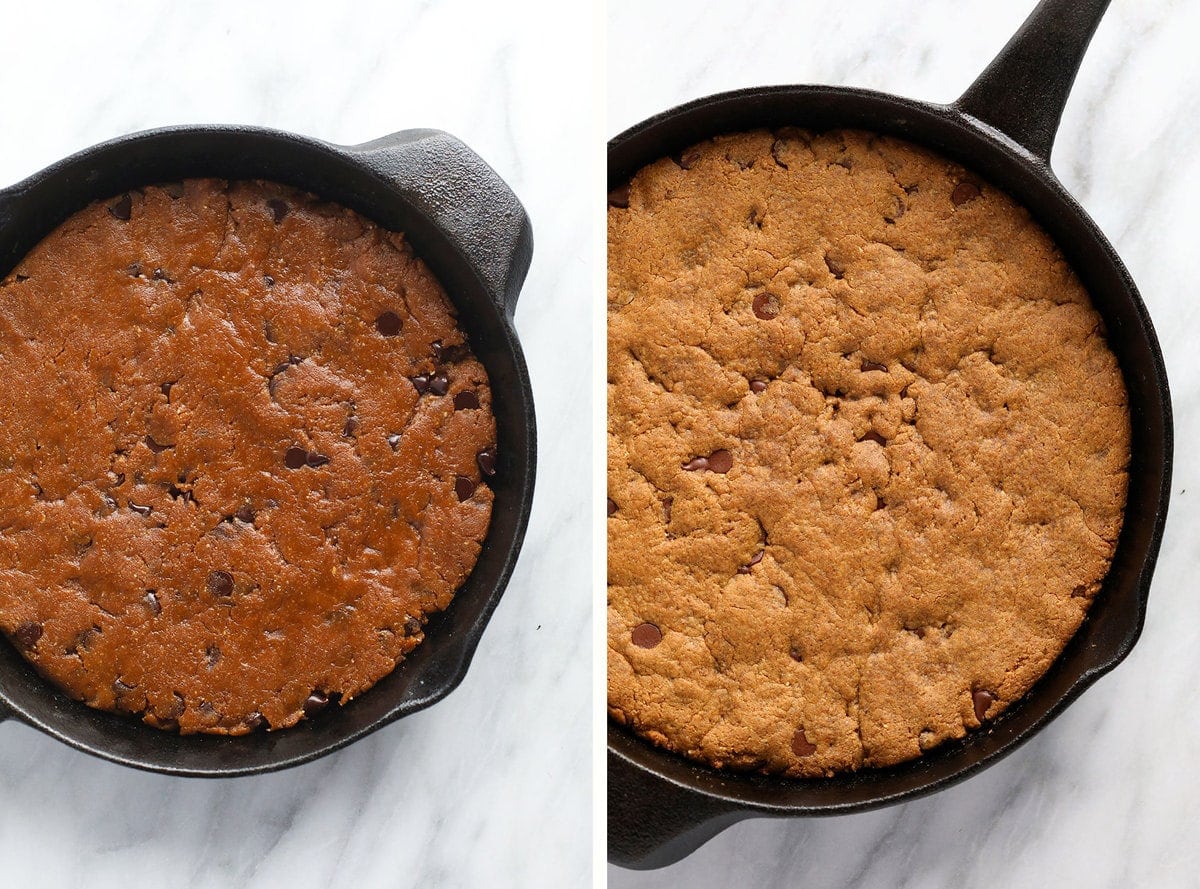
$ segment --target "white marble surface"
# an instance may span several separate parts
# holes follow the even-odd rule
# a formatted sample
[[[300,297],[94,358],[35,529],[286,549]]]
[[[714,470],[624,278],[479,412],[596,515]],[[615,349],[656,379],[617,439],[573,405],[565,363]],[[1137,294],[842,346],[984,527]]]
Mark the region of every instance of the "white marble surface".
[[[274,126],[348,144],[407,127],[439,127],[462,137],[501,173],[524,201],[534,222],[537,253],[515,318],[531,368],[541,434],[538,491],[523,555],[463,685],[445,701],[318,762],[275,775],[220,781],[176,779],[136,772],[84,756],[15,723],[0,724],[0,884],[5,886],[340,887],[555,887],[587,885],[591,874],[591,628],[588,495],[591,403],[588,355],[591,236],[587,183],[576,175],[574,155],[596,141],[595,109],[572,102],[577,89],[591,95],[591,13],[547,3],[479,3],[468,0],[335,3],[265,2],[5,4],[0,11],[0,92],[5,98],[0,183],[8,184],[79,148],[137,129],[176,123],[227,122]]]
[[[1082,696],[1062,717],[1011,757],[964,784],[930,798],[877,812],[826,820],[746,822],[726,832],[680,864],[647,875],[609,868],[612,889],[640,887],[890,887],[1195,886],[1200,878],[1200,803],[1194,752],[1200,747],[1200,710],[1194,706],[1195,675],[1200,671],[1200,611],[1194,591],[1200,560],[1194,530],[1200,521],[1200,465],[1191,446],[1200,434],[1200,306],[1195,283],[1200,276],[1200,72],[1193,47],[1200,28],[1200,3],[1166,0],[1115,0],[1085,60],[1057,140],[1053,166],[1113,241],[1137,282],[1158,329],[1172,382],[1177,441],[1173,501],[1143,637],[1128,661]],[[656,111],[719,90],[772,82],[822,82],[863,86],[939,102],[955,98],[1033,8],[1034,0],[891,0],[643,3],[636,0],[609,0],[607,135],[612,135]]]

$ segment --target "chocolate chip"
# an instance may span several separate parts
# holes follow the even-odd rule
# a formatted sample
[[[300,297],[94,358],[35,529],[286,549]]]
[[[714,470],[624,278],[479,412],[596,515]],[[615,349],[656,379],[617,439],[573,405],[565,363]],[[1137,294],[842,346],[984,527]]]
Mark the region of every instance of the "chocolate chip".
[[[455,492],[460,502],[464,502],[472,497],[476,489],[476,483],[470,479],[462,476],[457,476],[455,482]]]
[[[152,436],[147,435],[144,440],[146,445],[153,453],[157,454],[169,449],[175,448],[173,444],[159,444]]]
[[[275,225],[280,224],[289,212],[289,207],[285,202],[279,199],[274,198],[267,201],[266,205],[270,210],[272,214]]]
[[[385,438],[394,452],[397,448],[401,440],[401,435],[398,433],[391,433]]]
[[[630,186],[628,182],[613,189],[608,192],[608,206],[623,209],[628,208],[630,196]]]
[[[778,316],[781,310],[781,305],[778,297],[773,294],[763,292],[756,295],[753,300],[753,311],[756,317],[762,320],[771,320]]]
[[[132,205],[131,195],[127,193],[120,198],[117,202],[108,208],[108,212],[115,218],[122,221],[127,221],[131,219]]]
[[[727,450],[723,449],[719,449],[708,456],[708,469],[715,473],[722,474],[728,473],[733,465],[733,458],[731,453]]]
[[[353,417],[349,417],[346,421],[342,433],[344,437],[354,437],[358,428],[358,420]]]
[[[641,648],[652,649],[661,643],[662,639],[662,634],[660,628],[654,624],[646,622],[639,625],[632,630],[631,635],[631,640],[633,644]]]
[[[881,371],[885,372],[889,369],[886,365],[867,360],[862,360],[860,367],[861,371],[865,372],[872,371]]]
[[[140,277],[142,274],[142,266],[140,262],[135,262],[126,267],[126,273],[131,277]]]
[[[607,498],[607,515],[610,517],[618,511],[618,507],[615,501],[611,498]]]
[[[707,457],[699,456],[683,464],[682,469],[689,471],[696,471],[707,470],[709,467],[709,461]]]
[[[391,311],[385,311],[376,318],[375,323],[375,327],[380,334],[386,337],[394,337],[400,332],[402,324],[400,316]]]
[[[160,385],[160,390],[165,397],[170,401],[170,396],[171,392],[174,382],[165,382]]]
[[[231,596],[234,590],[234,579],[229,572],[221,570],[209,572],[206,582],[207,591],[212,595],[216,597],[223,598]]]
[[[256,514],[250,503],[244,503],[234,512],[234,518],[244,523],[251,524],[255,521]]]
[[[797,662],[803,662],[803,653],[799,646],[794,645],[790,649],[789,654],[791,658]]]
[[[809,742],[803,728],[795,730],[793,737],[791,746],[794,754],[798,757],[806,757],[811,755],[817,751],[816,746]]]
[[[768,388],[767,382],[762,380],[751,380],[749,386],[750,390],[756,394],[760,394]]]
[[[429,382],[429,388],[432,393],[439,396],[443,396],[448,393],[449,381],[445,373],[439,372],[432,377]]]
[[[483,475],[490,477],[496,475],[496,452],[494,447],[479,452],[477,455],[477,463]]]
[[[442,345],[440,342],[436,344],[437,348],[435,352],[435,360],[439,362],[451,363],[462,360],[470,355],[470,351],[468,346],[464,344],[453,344],[448,346]]]
[[[977,720],[982,723],[990,706],[996,701],[995,695],[990,691],[983,689],[977,689],[972,691],[973,709]]]
[[[886,445],[887,441],[881,434],[873,430],[871,430],[864,434],[860,441],[871,441],[881,445]]]
[[[673,510],[673,497],[666,497],[663,502],[663,508],[664,524],[669,525],[671,521]]]
[[[96,639],[102,632],[99,626],[93,625],[93,626],[77,634],[71,645],[67,648],[67,653],[73,655],[77,654],[80,649],[89,650]]]
[[[439,339],[430,343],[430,349],[433,360],[435,364],[440,365],[443,361],[443,344]]]
[[[406,616],[404,624],[404,635],[407,637],[415,636],[421,632],[422,626],[421,621],[416,616]]]
[[[314,451],[306,453],[306,462],[309,467],[316,468],[327,464],[331,462],[331,457]]]
[[[152,276],[154,280],[166,280],[170,283],[176,283],[169,278],[165,270],[161,268],[155,268],[153,271]]]
[[[209,645],[206,649],[205,654],[206,662],[206,666],[211,668],[218,663],[221,657],[220,649],[215,645]]]
[[[276,281],[274,277],[270,275],[264,275],[263,278],[264,282],[267,287],[272,287],[275,285]],[[273,336],[269,334],[267,338],[269,341],[274,342]]]
[[[268,723],[265,718],[259,711],[254,711],[249,715],[245,721],[245,725],[248,730],[252,732],[264,727]]]
[[[128,507],[133,511],[143,516],[149,516],[152,511],[152,507],[148,505],[142,505],[130,500],[128,503]]]
[[[323,692],[314,690],[306,699],[303,704],[303,711],[306,717],[312,717],[326,708],[329,702],[329,696]]]
[[[27,649],[33,648],[43,634],[43,626],[39,623],[32,621],[23,621],[15,627],[14,636],[17,642],[23,647]]]
[[[285,466],[290,469],[298,469],[304,466],[307,462],[308,452],[304,449],[297,447],[290,447],[285,454]]]
[[[979,186],[974,183],[967,181],[962,181],[953,190],[950,197],[953,204],[958,206],[978,198],[982,194]]]
[[[674,158],[676,162],[682,169],[687,170],[691,169],[701,156],[701,150],[694,146],[681,152],[678,156]]]
[[[837,280],[842,280],[846,270],[844,265],[837,260],[826,254],[824,260],[828,270]]]
[[[476,394],[470,390],[465,390],[458,393],[454,398],[453,403],[456,410],[471,410],[480,408],[480,403]]]
[[[746,565],[741,566],[737,569],[737,573],[742,574],[751,574],[751,568],[761,562],[764,555],[764,551],[759,549]]]
[[[143,600],[153,615],[157,616],[161,614],[162,610],[160,602],[154,589],[146,590]]]
[[[423,395],[429,389],[429,376],[423,374],[411,378],[410,381],[419,395]]]
[[[115,698],[115,704],[118,709],[127,710],[132,710],[134,702],[130,700],[130,693],[135,690],[135,686],[127,684],[118,678],[114,681],[112,686]]]

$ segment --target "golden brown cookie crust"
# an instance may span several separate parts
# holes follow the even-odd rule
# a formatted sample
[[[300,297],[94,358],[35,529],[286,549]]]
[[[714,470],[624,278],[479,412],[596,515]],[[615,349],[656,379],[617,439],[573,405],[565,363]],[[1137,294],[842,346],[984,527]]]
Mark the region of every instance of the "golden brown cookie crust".
[[[1076,631],[1108,567],[1123,519],[1130,437],[1126,390],[1098,313],[1050,239],[1012,199],[942,157],[904,142],[860,132],[787,130],[723,136],[647,166],[610,199],[608,351],[609,706],[612,717],[658,744],[711,765],[812,777],[908,760],[995,717],[1032,687]]]
[[[476,455],[495,446],[488,376],[468,348],[444,291],[404,240],[344,208],[272,183],[190,180],[137,191],[88,206],[43,240],[0,284],[0,599],[0,626],[41,673],[90,706],[139,714],[150,725],[182,731],[239,734],[261,727],[283,728],[339,698],[344,703],[386,675],[421,639],[426,614],[445,608],[473,567],[490,520],[492,493],[482,481]]]

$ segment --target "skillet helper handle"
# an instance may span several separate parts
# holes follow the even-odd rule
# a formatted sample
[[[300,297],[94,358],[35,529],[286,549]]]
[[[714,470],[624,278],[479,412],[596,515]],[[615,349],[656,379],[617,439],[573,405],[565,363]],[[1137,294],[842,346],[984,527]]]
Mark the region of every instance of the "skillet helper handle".
[[[511,320],[532,256],[532,228],[526,211],[510,187],[483,159],[453,135],[433,129],[410,129],[347,148],[381,178],[400,191],[412,206],[434,222],[466,259],[505,316]]]
[[[1111,0],[1042,0],[997,56],[954,104],[957,109],[995,128],[1047,165],[1066,101],[1084,54]]]
[[[750,813],[732,804],[682,789],[642,770],[610,751],[608,755],[607,783],[608,787],[608,861],[626,868],[644,870],[664,867],[685,858],[721,831],[748,817]]]

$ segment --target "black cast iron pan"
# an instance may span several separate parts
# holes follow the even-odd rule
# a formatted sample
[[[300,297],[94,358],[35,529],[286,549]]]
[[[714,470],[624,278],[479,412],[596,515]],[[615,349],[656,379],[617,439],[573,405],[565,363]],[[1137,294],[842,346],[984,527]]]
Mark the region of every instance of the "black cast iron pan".
[[[358,146],[338,146],[287,133],[256,128],[188,127],[138,133],[87,149],[0,193],[0,275],[6,274],[24,254],[67,217],[90,202],[140,186],[189,177],[262,178],[293,185],[349,207],[385,227],[403,232],[447,290],[475,352],[490,374],[497,429],[498,461],[492,522],[476,567],[446,612],[431,616],[424,641],[395,671],[346,707],[333,707],[289,730],[228,738],[171,735],[118,715],[96,711],[66,697],[38,676],[10,644],[0,642],[0,718],[15,718],[79,749],[125,765],[178,775],[229,776],[276,770],[311,760],[352,742],[402,716],[431,705],[453,690],[464,676],[480,636],[511,575],[529,518],[535,474],[535,420],[530,381],[511,317],[532,256],[532,229],[522,205],[501,178],[464,144],[443,132],[410,129]]]
[[[1150,320],[1132,280],[1111,245],[1049,169],[1050,152],[1065,102],[1085,50],[1109,0],[1044,0],[993,62],[957,102],[943,107],[864,90],[822,86],[787,86],[746,89],[693,101],[636,125],[608,143],[609,189],[619,186],[643,165],[719,133],[788,125],[817,129],[856,128],[899,136],[949,156],[1010,193],[1051,234],[1087,288],[1108,329],[1109,342],[1121,366],[1129,394],[1133,435],[1126,519],[1110,571],[1084,625],[1041,681],[991,726],[905,765],[822,780],[786,780],[720,772],[695,765],[654,747],[610,723],[608,734],[608,837],[610,861],[630,868],[655,868],[680,860],[727,826],[748,817],[829,815],[858,811],[907,800],[949,786],[998,760],[1047,724],[1096,679],[1117,665],[1130,651],[1140,633],[1167,510],[1172,452],[1171,408],[1163,360]]]

